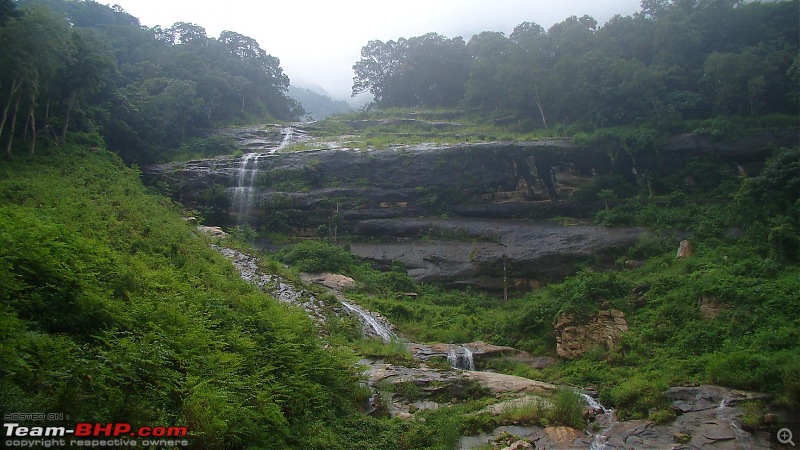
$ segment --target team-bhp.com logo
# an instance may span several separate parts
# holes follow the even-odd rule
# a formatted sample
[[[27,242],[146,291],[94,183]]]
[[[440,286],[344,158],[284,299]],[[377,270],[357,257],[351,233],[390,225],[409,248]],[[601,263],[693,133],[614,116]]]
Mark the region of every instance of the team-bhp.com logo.
[[[116,447],[131,446],[185,447],[189,445],[187,428],[175,426],[170,427],[158,426],[152,427],[148,426],[134,427],[128,423],[96,423],[80,422],[73,427],[55,426],[23,426],[19,423],[4,423],[6,448],[13,447],[101,447],[112,446]]]

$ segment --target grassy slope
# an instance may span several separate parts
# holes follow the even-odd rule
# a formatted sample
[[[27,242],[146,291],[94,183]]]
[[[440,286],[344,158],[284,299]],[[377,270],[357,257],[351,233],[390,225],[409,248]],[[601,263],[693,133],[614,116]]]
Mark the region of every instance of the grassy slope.
[[[663,181],[673,190],[655,198],[630,187],[631,194],[613,196],[612,207],[596,212],[598,223],[652,226],[656,234],[643,240],[620,260],[620,269],[602,273],[586,271],[534,293],[505,302],[470,292],[447,292],[428,286],[410,286],[400,271],[380,274],[354,262],[325,268],[349,273],[359,281],[362,289],[349,295],[362,304],[387,316],[406,336],[417,341],[464,342],[481,339],[498,344],[510,345],[539,354],[553,353],[555,344],[551,331],[559,314],[570,313],[586,317],[604,304],[625,311],[631,325],[620,346],[611,351],[598,347],[577,361],[564,362],[540,372],[517,366],[495,368],[562,383],[597,385],[606,404],[621,408],[621,417],[669,419],[670,410],[660,393],[669,385],[691,382],[709,382],[737,388],[775,392],[779,403],[794,407],[800,406],[800,302],[800,279],[798,225],[800,210],[800,150],[775,150],[775,157],[758,178],[744,179],[723,169],[701,166],[695,186],[683,186],[681,177]],[[305,243],[307,254],[293,257],[291,250],[284,251],[283,260],[296,264],[335,260],[328,250]],[[687,260],[676,260],[677,241],[671,232],[676,229],[690,232],[698,254]],[[697,306],[702,297],[718,299],[726,308],[718,318],[703,320]],[[646,260],[644,267],[634,270],[622,269],[622,261],[629,258]],[[646,305],[636,305],[635,287],[646,287]],[[419,294],[414,300],[401,294],[412,290]]]
[[[334,421],[356,414],[355,400],[360,398],[352,355],[336,348],[324,349],[307,317],[300,311],[289,309],[241,281],[237,272],[180,218],[178,209],[141,186],[136,169],[127,168],[110,153],[67,147],[62,153],[4,161],[0,170],[0,372],[0,408],[4,411],[64,413],[77,421],[121,421],[139,425],[188,425],[195,448],[307,448],[322,440],[332,448],[346,448],[345,439],[332,431]]]

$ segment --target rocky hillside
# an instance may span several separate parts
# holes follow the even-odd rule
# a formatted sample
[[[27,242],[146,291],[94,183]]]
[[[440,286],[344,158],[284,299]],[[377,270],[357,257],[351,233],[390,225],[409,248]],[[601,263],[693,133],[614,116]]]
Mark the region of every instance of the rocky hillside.
[[[579,145],[568,139],[521,142],[468,143],[445,145],[396,146],[379,150],[344,149],[332,142],[301,144],[303,151],[283,152],[292,134],[306,139],[308,130],[298,125],[291,134],[263,126],[234,133],[249,152],[240,157],[227,157],[146,167],[145,173],[148,183],[166,185],[176,200],[203,213],[208,221],[225,226],[246,223],[258,230],[283,231],[299,236],[335,237],[348,234],[353,252],[387,266],[396,260],[404,262],[415,280],[492,289],[512,288],[529,289],[573,273],[578,263],[608,264],[624,249],[636,242],[647,229],[626,227],[609,228],[585,225],[584,220],[630,193],[646,191],[653,199],[678,187],[706,188],[710,174],[757,175],[772,148],[791,145],[797,140],[797,130],[765,131],[733,141],[721,141],[694,134],[676,136],[644,152],[618,144]],[[561,221],[541,221],[559,216]],[[260,149],[251,145],[260,141]],[[609,199],[603,192],[613,192]]]

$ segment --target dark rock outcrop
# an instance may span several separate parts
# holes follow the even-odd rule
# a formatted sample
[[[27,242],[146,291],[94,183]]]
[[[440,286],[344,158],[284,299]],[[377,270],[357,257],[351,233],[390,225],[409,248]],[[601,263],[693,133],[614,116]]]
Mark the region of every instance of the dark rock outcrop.
[[[239,158],[228,157],[144,167],[145,182],[167,187],[177,201],[201,212],[212,225],[226,226],[245,222],[257,229],[286,231],[301,236],[333,236],[345,234],[355,237],[354,252],[380,263],[403,260],[414,279],[454,286],[474,286],[486,290],[534,289],[551,280],[573,273],[579,262],[601,265],[613,262],[623,249],[635,242],[643,230],[581,226],[579,222],[605,206],[597,192],[612,185],[631,194],[646,189],[653,194],[668,192],[680,181],[689,186],[704,182],[692,176],[692,166],[716,167],[720,173],[752,176],[758,173],[774,147],[797,145],[797,130],[767,131],[729,143],[689,134],[673,137],[655,148],[633,154],[621,149],[575,145],[571,140],[404,146],[382,150],[344,149],[331,142],[313,144],[327,149],[275,154],[296,136],[306,140],[306,133],[296,127],[253,127],[227,131],[245,152],[255,151]],[[534,221],[558,216],[571,218],[572,223],[560,224]],[[437,122],[430,122],[430,128],[445,126]]]

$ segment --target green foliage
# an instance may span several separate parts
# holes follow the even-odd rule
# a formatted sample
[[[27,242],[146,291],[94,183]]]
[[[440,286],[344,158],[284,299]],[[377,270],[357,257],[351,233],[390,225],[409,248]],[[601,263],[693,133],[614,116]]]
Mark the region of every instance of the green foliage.
[[[0,356],[5,361],[0,371],[0,407],[4,410],[60,411],[78,420],[105,422],[117,418],[138,425],[160,423],[190,428],[192,444],[199,448],[309,448],[313,442],[331,441],[333,447],[345,449],[335,423],[357,415],[356,403],[364,400],[351,351],[329,344],[325,349],[304,312],[286,307],[243,282],[234,268],[188,225],[169,201],[151,194],[140,184],[138,171],[126,167],[108,152],[68,147],[69,156],[55,154],[16,160],[0,167]]]
[[[408,367],[416,367],[418,362],[406,347],[405,343],[398,341],[393,341],[389,343],[385,343],[381,340],[377,339],[361,339],[355,341],[354,348],[358,354],[368,357],[381,359],[390,364],[401,365]]]
[[[237,225],[232,228],[228,231],[230,238],[236,241],[241,244],[245,244],[252,243],[257,237],[257,233],[252,227],[247,224]]]
[[[0,59],[0,84],[7,87],[0,92],[0,108],[4,109],[0,130],[8,155],[14,151],[14,140],[23,141],[33,154],[36,149],[38,135],[45,136],[45,143],[63,146],[69,130],[88,134],[99,133],[111,149],[117,152],[128,162],[149,163],[211,156],[228,153],[233,149],[226,138],[209,134],[214,127],[258,121],[295,119],[304,112],[298,103],[284,95],[290,81],[282,71],[279,60],[263,50],[254,39],[227,30],[217,38],[208,38],[203,27],[181,21],[166,29],[142,27],[138,20],[121,9],[90,2],[63,0],[32,0],[19,3],[19,8],[0,17],[0,40],[5,51]]]
[[[783,368],[788,362],[788,355],[778,353],[769,355],[758,354],[747,351],[741,350],[729,353],[712,355],[708,364],[708,377],[711,382],[740,389],[755,390],[762,389],[777,390],[783,387]]]
[[[345,249],[318,241],[309,240],[284,248],[276,255],[278,259],[294,266],[300,271],[314,273],[324,272],[343,273],[349,273],[354,265],[353,257]]]
[[[650,409],[658,410],[668,406],[668,402],[663,393],[669,386],[663,380],[655,379],[645,373],[622,382],[601,394],[601,400],[604,404],[619,408],[620,412],[618,416],[620,420],[634,420],[648,417]]]
[[[539,424],[556,425],[561,424],[555,416],[552,416],[553,423],[551,420],[552,405],[542,397],[523,397],[520,401],[516,401],[501,408],[498,421],[502,423],[527,424]]]
[[[586,128],[648,124],[651,129],[666,132],[680,131],[682,120],[707,118],[722,115],[752,116],[773,113],[797,114],[797,22],[785,18],[796,16],[797,8],[793,1],[770,2],[716,2],[686,6],[678,2],[657,2],[660,12],[652,15],[650,3],[643,4],[642,12],[626,17],[616,16],[600,27],[592,16],[571,16],[547,29],[529,21],[519,24],[510,35],[489,31],[476,34],[467,42],[432,34],[383,42],[374,39],[362,48],[361,59],[355,64],[354,93],[369,91],[376,97],[371,106],[383,107],[461,104],[506,123],[513,123],[525,129],[547,129],[577,123]],[[635,148],[647,144],[647,139],[622,142]],[[725,131],[712,126],[709,135],[722,138]]]
[[[581,395],[573,389],[569,388],[559,388],[556,392],[550,399],[552,406],[547,414],[547,418],[548,424],[564,426],[569,426],[575,428],[582,428],[584,425],[583,413],[586,406],[585,402]]]

